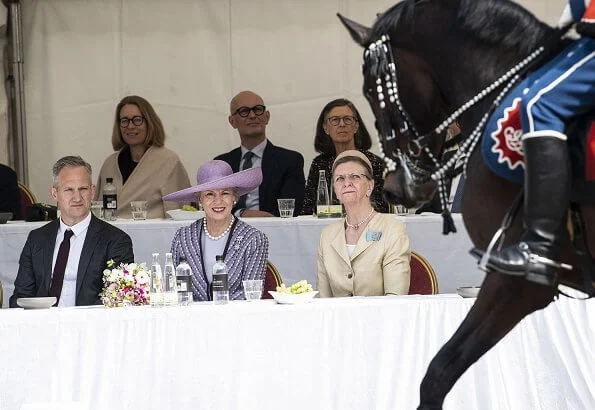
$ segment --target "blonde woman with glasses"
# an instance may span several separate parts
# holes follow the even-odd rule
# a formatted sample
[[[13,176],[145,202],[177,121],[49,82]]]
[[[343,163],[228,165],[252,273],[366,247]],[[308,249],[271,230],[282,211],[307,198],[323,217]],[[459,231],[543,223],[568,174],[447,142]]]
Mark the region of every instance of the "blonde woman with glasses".
[[[304,203],[302,210],[302,215],[312,215],[316,207],[317,188],[320,170],[325,170],[330,187],[330,175],[333,162],[338,155],[347,150],[358,150],[364,154],[372,165],[372,174],[374,181],[374,189],[371,196],[371,200],[374,207],[378,212],[389,212],[389,207],[382,197],[383,177],[382,179],[384,164],[382,159],[370,152],[371,144],[371,138],[365,126],[357,109],[351,101],[342,98],[331,101],[325,105],[320,114],[317,123],[314,144],[315,149],[320,155],[314,158],[311,164],[306,185]]]
[[[167,210],[180,208],[181,204],[163,202],[162,197],[175,191],[190,187],[188,174],[176,153],[164,147],[165,133],[161,120],[149,102],[140,96],[126,96],[116,106],[111,143],[114,151],[105,161],[99,174],[95,199],[102,199],[106,178],[112,178],[118,192],[118,218],[132,218],[130,201],[147,201],[147,218],[164,218]]]
[[[369,201],[374,188],[374,181],[372,177],[372,165],[366,155],[357,150],[348,150],[338,155],[332,166],[332,183],[337,197],[345,207],[346,213],[345,218],[323,229],[318,248],[317,286],[321,297],[400,295],[408,294],[410,277],[410,250],[409,239],[404,224],[393,215],[378,213]]]

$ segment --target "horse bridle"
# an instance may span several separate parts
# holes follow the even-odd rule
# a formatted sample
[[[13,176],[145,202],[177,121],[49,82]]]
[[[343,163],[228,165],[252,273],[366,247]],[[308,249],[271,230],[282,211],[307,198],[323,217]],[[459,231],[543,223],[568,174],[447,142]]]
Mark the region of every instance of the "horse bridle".
[[[507,81],[509,82],[501,93],[494,99],[492,107],[501,101],[501,100],[520,77],[519,73],[524,69],[544,51],[545,47],[540,47],[458,108],[430,132],[423,135],[418,131],[400,99],[397,75],[397,67],[393,54],[389,36],[385,34],[378,40],[370,44],[364,52],[364,65],[370,60],[377,67],[376,90],[381,111],[382,123],[391,131],[389,135],[383,135],[388,141],[396,137],[386,110],[386,98],[384,94],[382,84],[387,89],[388,101],[396,107],[397,124],[399,124],[399,132],[404,136],[408,137],[409,142],[407,147],[408,153],[402,153],[418,159],[424,152],[436,166],[440,166],[439,162],[433,155],[428,147],[429,142],[438,135],[445,131],[449,126],[460,118],[462,114],[482,100]],[[397,167],[393,160],[393,164],[387,164],[388,170],[393,172]],[[437,180],[440,176],[433,172],[431,178]],[[380,75],[384,74],[384,78]]]
[[[393,105],[400,134],[407,138],[407,152],[403,152],[398,146],[393,155],[415,172],[420,179],[431,179],[438,182],[442,208],[446,209],[445,175],[454,176],[465,171],[468,160],[480,138],[484,127],[492,112],[521,77],[521,75],[539,55],[543,53],[545,47],[541,46],[534,51],[500,77],[463,104],[431,131],[423,135],[418,132],[410,116],[400,100],[397,76],[397,67],[393,54],[389,36],[385,34],[378,40],[370,44],[364,52],[364,71],[367,65],[373,64],[369,71],[376,71],[376,90],[380,108],[380,119],[381,123],[379,131],[384,133],[383,137],[388,141],[396,138],[387,106],[387,99],[383,91],[387,89],[388,103]],[[435,137],[443,132],[465,112],[503,85],[503,89],[494,99],[489,109],[483,116],[475,128],[459,146],[457,152],[445,164],[441,164],[431,151],[428,145]],[[387,171],[396,171],[397,163],[384,152],[379,136],[379,147],[381,155],[385,162]],[[422,154],[426,156],[435,167],[431,171],[425,170],[416,164],[421,161]],[[464,165],[454,170],[455,165],[462,160]]]

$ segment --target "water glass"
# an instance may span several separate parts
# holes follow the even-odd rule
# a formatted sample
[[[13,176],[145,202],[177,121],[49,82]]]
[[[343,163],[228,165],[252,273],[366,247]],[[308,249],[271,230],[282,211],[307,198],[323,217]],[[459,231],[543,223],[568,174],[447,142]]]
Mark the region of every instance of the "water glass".
[[[277,200],[278,204],[279,213],[282,218],[288,218],[293,217],[295,205],[295,199],[279,199]]]
[[[403,216],[408,214],[408,209],[402,205],[395,205],[395,212],[399,215]]]
[[[91,204],[91,211],[95,217],[99,218],[103,218],[103,201],[92,201]]]
[[[132,216],[134,220],[145,220],[147,217],[147,201],[133,201],[130,203],[132,212]]]
[[[245,299],[248,301],[260,300],[262,293],[263,284],[263,280],[242,280],[243,286]]]

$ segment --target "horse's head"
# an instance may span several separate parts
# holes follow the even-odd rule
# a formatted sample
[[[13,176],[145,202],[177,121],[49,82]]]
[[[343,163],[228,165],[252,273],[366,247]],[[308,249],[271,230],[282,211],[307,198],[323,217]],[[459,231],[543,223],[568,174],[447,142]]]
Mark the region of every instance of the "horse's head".
[[[376,126],[380,141],[381,155],[385,161],[387,170],[384,185],[384,195],[389,202],[415,208],[432,199],[437,189],[437,184],[430,176],[440,157],[444,141],[444,134],[428,136],[421,141],[420,137],[429,133],[436,124],[437,119],[445,117],[447,103],[436,84],[431,69],[424,60],[407,48],[397,49],[386,36],[375,39],[371,35],[371,30],[339,15],[341,20],[350,32],[353,39],[365,48],[364,54],[363,73],[364,77],[363,92],[371,107],[376,119]],[[401,101],[407,101],[407,109],[402,105]],[[428,150],[423,150],[422,143]]]
[[[389,202],[415,208],[433,198],[445,168],[439,163],[447,143],[447,127],[455,118],[461,124],[464,133],[474,127],[492,101],[482,98],[496,91],[480,92],[532,50],[548,28],[514,3],[507,0],[404,0],[379,16],[371,29],[338,15],[355,42],[364,48],[363,74],[364,78],[363,91],[375,116],[381,151],[387,167],[383,192]],[[467,111],[467,101],[472,101],[473,110]]]

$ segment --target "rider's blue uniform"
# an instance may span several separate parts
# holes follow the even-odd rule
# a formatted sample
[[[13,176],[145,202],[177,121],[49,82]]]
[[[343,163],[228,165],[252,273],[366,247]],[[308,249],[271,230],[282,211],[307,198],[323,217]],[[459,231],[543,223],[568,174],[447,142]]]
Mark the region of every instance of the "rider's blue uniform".
[[[523,139],[542,136],[555,137],[566,140],[565,125],[573,118],[592,110],[595,105],[595,38],[584,37],[578,40],[573,46],[566,50],[566,54],[532,86],[521,100],[522,114]],[[569,0],[569,4],[562,17],[561,24],[580,20],[585,13],[586,5],[584,0]]]

